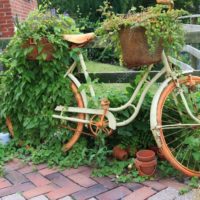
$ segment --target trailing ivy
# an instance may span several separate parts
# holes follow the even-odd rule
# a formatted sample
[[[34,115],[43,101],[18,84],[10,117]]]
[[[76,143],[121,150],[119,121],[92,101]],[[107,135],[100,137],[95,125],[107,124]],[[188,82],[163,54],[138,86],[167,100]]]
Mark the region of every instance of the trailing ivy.
[[[62,39],[64,33],[78,33],[74,20],[68,16],[60,15],[56,15],[55,13],[47,12],[43,7],[31,13],[27,20],[21,23],[17,23],[17,29],[16,33],[12,39],[1,57],[1,61],[5,65],[6,70],[1,77],[1,99],[0,112],[1,118],[5,118],[6,116],[10,116],[14,127],[15,137],[26,142],[28,144],[37,145],[44,141],[55,133],[55,129],[57,129],[56,120],[52,119],[52,114],[57,104],[58,105],[67,105],[73,103],[68,81],[64,78],[64,75],[67,67],[71,64],[71,58],[76,59],[75,50],[70,49],[67,42]],[[45,36],[53,46],[53,61],[46,61],[47,54],[43,50],[44,46],[40,42]],[[27,59],[27,55],[33,50],[33,47],[28,47],[24,45],[30,38],[35,42],[39,53],[36,61],[31,61]]]

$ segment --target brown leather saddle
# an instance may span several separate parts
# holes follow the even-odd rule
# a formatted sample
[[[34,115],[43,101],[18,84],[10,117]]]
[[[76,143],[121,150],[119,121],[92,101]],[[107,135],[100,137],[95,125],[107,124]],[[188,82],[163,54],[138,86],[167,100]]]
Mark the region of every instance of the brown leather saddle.
[[[74,48],[83,47],[89,43],[95,38],[95,34],[93,33],[87,33],[85,34],[67,34],[63,35],[63,39],[69,42],[70,44],[70,48]]]

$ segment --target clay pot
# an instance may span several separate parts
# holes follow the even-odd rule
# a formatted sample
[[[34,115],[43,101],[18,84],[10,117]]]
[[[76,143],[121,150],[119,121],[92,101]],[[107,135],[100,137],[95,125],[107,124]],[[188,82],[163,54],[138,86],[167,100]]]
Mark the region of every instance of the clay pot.
[[[156,159],[151,160],[153,161],[144,162],[140,161],[137,159],[135,159],[135,165],[138,171],[139,171],[139,175],[144,176],[150,176],[154,175],[155,171],[156,171],[157,161]]]
[[[150,176],[154,175],[156,169],[157,163],[156,157],[155,156],[155,152],[151,150],[141,150],[136,153],[135,165],[141,176]]]
[[[137,152],[136,155],[137,159],[140,161],[144,162],[153,161],[151,160],[155,159],[155,152],[151,150],[141,150]]]
[[[47,38],[43,38],[37,43],[32,39],[34,38],[30,38],[30,39],[26,41],[26,42],[23,46],[23,48],[31,47],[34,49],[27,55],[27,59],[30,60],[34,61],[37,60],[37,56],[41,55],[42,54],[46,54],[46,58],[45,61],[49,61],[53,60],[53,54],[54,50],[53,45],[49,42]],[[38,46],[42,46],[43,48],[41,52],[38,52]]]
[[[128,152],[124,149],[119,146],[115,146],[113,149],[113,157],[117,159],[118,160],[126,160],[128,157]]]
[[[154,147],[150,147],[150,150],[154,151],[155,153],[161,160],[165,160],[164,154],[163,154],[161,149],[155,146],[156,147],[152,146]]]

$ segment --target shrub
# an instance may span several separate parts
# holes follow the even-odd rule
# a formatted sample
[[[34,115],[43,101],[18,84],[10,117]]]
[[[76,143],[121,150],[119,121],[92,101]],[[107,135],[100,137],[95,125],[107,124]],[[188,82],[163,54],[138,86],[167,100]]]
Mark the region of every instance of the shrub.
[[[10,116],[14,125],[15,137],[23,140],[29,143],[37,144],[44,140],[54,133],[56,126],[56,120],[53,120],[51,116],[56,105],[66,105],[71,102],[71,93],[69,87],[69,82],[63,76],[66,70],[66,68],[71,62],[71,58],[76,58],[75,50],[69,50],[68,43],[62,40],[62,35],[65,33],[78,33],[79,31],[76,27],[74,20],[68,16],[58,15],[52,12],[48,12],[43,8],[42,8],[31,13],[27,19],[21,23],[17,23],[17,31],[1,57],[1,61],[5,66],[7,70],[1,78],[1,113],[0,111],[1,118],[3,117]],[[54,51],[53,55],[54,59],[50,62],[46,62],[46,53],[42,53],[43,47],[40,43],[41,38],[46,37],[53,46]],[[36,61],[31,61],[27,59],[27,55],[34,49],[31,47],[24,47],[24,43],[30,38],[36,43],[37,49],[40,53]]]

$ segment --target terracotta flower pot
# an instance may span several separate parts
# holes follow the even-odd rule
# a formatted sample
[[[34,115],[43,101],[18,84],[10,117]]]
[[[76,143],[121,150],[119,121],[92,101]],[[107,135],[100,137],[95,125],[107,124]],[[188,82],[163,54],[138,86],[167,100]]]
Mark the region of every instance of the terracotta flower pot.
[[[155,156],[155,152],[151,150],[141,150],[136,153],[135,165],[141,176],[150,176],[154,175],[156,169],[157,163],[156,157]]]
[[[115,146],[113,149],[113,157],[117,159],[118,160],[126,160],[128,157],[128,152],[124,149],[119,146]]]
[[[54,50],[53,45],[49,42],[47,38],[43,38],[37,43],[32,39],[34,38],[29,38],[31,39],[27,40],[23,46],[25,48],[31,47],[33,48],[31,52],[27,55],[27,59],[34,61],[37,60],[37,56],[41,55],[42,54],[46,54],[46,59],[44,60],[49,61],[53,60],[53,54]],[[38,52],[38,46],[41,46],[42,48],[41,52]]]
[[[165,158],[162,152],[162,150],[155,146],[151,147],[150,146],[150,150],[154,151],[157,156],[162,160],[165,160]]]
[[[151,160],[153,161],[148,161],[146,162],[140,161],[137,159],[135,159],[135,165],[139,173],[139,175],[144,176],[150,176],[154,175],[155,171],[156,171],[157,161],[156,159]]]
[[[137,159],[140,161],[144,162],[153,161],[151,160],[155,159],[155,152],[151,150],[141,150],[137,152],[136,155]]]

